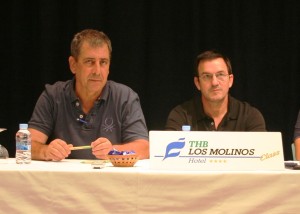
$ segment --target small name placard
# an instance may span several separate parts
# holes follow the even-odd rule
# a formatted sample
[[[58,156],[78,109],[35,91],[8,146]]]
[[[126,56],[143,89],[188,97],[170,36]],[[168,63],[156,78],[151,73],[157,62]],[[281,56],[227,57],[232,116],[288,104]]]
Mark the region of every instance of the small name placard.
[[[149,131],[150,151],[150,169],[178,170],[263,170],[285,170],[282,142],[282,137],[280,132],[219,132],[197,131]]]

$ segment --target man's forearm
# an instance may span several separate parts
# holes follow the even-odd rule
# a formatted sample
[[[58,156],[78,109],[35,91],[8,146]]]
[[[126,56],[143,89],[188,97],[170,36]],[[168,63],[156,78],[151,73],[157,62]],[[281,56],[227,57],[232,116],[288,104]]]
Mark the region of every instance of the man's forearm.
[[[47,160],[46,155],[46,150],[48,146],[48,145],[41,143],[33,141],[31,147],[32,159],[35,160]]]
[[[296,138],[294,142],[295,148],[295,156],[296,160],[300,160],[300,138]]]

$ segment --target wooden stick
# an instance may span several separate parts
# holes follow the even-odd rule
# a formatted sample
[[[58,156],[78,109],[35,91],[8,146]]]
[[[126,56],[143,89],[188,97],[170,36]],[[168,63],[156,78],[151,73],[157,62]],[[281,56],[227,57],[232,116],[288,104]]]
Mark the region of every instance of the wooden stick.
[[[90,149],[93,147],[89,146],[78,146],[76,147],[72,147],[69,149],[73,150],[77,150],[86,149]]]

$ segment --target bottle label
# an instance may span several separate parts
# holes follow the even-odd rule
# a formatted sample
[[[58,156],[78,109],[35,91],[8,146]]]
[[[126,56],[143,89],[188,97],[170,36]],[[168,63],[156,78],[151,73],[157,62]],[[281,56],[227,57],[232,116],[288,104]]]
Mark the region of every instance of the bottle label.
[[[31,150],[31,146],[30,145],[26,145],[21,143],[17,143],[16,146],[16,150]]]
[[[16,150],[31,150],[31,138],[30,134],[22,132],[18,131],[20,132],[17,132],[16,137]]]

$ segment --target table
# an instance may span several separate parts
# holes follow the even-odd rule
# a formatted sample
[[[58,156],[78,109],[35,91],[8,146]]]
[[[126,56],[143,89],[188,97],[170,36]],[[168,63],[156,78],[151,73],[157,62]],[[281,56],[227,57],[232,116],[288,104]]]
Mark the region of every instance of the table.
[[[298,213],[300,209],[300,171],[294,170],[272,171],[163,171],[149,170],[149,160],[139,160],[135,167],[113,167],[109,162],[104,169],[93,169],[90,163],[84,163],[80,160],[66,160],[59,162],[32,161],[30,165],[15,165],[15,159],[0,159],[0,176],[1,180],[0,199],[0,213],[120,213],[124,214],[129,213],[273,213]]]

